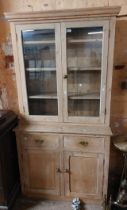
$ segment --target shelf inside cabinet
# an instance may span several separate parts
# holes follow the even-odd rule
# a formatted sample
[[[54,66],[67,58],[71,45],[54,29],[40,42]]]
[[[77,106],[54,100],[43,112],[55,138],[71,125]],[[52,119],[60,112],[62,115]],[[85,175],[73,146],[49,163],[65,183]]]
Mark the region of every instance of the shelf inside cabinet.
[[[55,40],[40,40],[38,41],[25,41],[22,43],[26,45],[33,44],[55,44]]]
[[[79,95],[74,94],[67,96],[70,98],[68,99],[77,100],[100,100],[100,94],[98,93],[88,93],[86,94],[77,94]]]
[[[68,70],[71,71],[101,71],[101,67],[82,67],[84,66],[80,67],[73,67],[69,66],[71,67],[68,66]]]
[[[54,67],[44,67],[40,68],[26,68],[26,71],[33,72],[47,71],[56,71],[56,68]]]
[[[79,43],[93,42],[102,42],[102,39],[98,39],[100,38],[96,39],[67,39],[67,42],[70,43],[78,44]]]
[[[57,95],[55,94],[40,94],[38,95],[32,95],[27,98],[31,99],[57,99]]]

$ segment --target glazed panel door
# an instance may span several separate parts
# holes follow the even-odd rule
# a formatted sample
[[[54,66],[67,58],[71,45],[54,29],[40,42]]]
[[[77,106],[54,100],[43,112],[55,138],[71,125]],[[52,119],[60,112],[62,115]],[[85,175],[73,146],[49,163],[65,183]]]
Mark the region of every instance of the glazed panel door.
[[[46,120],[50,120],[61,121],[62,114],[60,100],[61,102],[61,80],[60,67],[61,63],[60,35],[60,24],[35,24],[37,25],[21,26],[17,26],[17,30],[19,46],[21,46],[19,49],[19,61],[21,72],[22,90],[22,94],[24,109],[25,114],[31,115],[34,117],[38,117],[42,116]]]
[[[105,107],[106,78],[107,63],[108,45],[109,22],[107,21],[97,22],[93,21],[89,22],[84,22],[80,21],[80,22],[63,23],[61,28],[62,32],[62,55],[63,77],[64,99],[64,122],[91,122],[104,123]]]

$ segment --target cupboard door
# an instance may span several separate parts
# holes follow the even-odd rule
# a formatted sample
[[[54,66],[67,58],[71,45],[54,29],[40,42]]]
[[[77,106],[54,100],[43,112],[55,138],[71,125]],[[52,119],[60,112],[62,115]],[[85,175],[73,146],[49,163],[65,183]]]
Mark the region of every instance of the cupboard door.
[[[60,33],[60,28],[59,24],[50,24],[48,25],[44,24],[40,25],[23,26],[19,28],[17,26],[18,40],[21,46],[19,49],[21,56],[19,60],[20,64],[22,81],[23,83],[22,89],[25,111],[26,113],[33,116],[40,115],[47,117],[57,117],[57,116],[61,117],[60,99],[61,83],[59,75],[60,63],[60,57],[61,57],[59,33]],[[24,72],[23,70],[24,67]]]
[[[100,22],[102,23],[92,21],[94,22],[88,23],[89,22],[68,23],[62,24],[62,35],[63,39],[62,46],[62,61],[63,67],[64,89],[64,102],[65,102],[64,106],[65,116],[64,120],[73,122],[74,121],[85,121],[100,122],[98,121],[104,122],[104,118],[105,106],[104,108],[105,100],[105,90],[107,61],[108,45],[108,31],[109,23],[105,22]]]
[[[64,173],[65,195],[68,196],[85,198],[92,199],[101,199],[102,197],[103,173],[103,156],[102,154],[98,154],[75,152],[65,152],[64,157],[65,164],[64,167]]]
[[[60,161],[60,157],[59,152],[55,151],[47,151],[35,149],[28,149],[24,151],[24,160],[23,158],[24,170],[23,168],[24,174],[25,190],[29,192],[36,193],[54,195],[59,195],[60,193],[59,188],[60,180],[59,173]]]

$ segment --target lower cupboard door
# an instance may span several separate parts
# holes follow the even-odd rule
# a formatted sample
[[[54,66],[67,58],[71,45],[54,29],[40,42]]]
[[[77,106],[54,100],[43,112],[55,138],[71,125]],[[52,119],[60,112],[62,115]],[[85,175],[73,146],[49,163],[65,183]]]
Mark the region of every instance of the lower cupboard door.
[[[59,152],[55,151],[44,151],[40,150],[28,149],[29,150],[25,150],[24,161],[23,159],[24,165],[23,167],[25,183],[25,188],[29,191],[36,194],[36,193],[54,195],[59,195],[60,193],[59,184],[60,186],[60,176],[58,172],[60,165],[60,156]]]
[[[103,185],[103,177],[104,169],[103,164],[104,156],[101,154],[84,153],[78,152],[65,152],[64,155],[64,177],[65,191],[65,195],[68,196],[78,197],[90,199],[102,199]]]

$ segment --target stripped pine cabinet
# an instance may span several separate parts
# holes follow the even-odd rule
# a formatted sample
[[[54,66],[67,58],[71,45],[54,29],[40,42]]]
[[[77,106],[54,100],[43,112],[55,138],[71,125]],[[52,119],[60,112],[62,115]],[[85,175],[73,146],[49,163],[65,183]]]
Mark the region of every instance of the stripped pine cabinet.
[[[101,205],[107,193],[110,139],[111,134],[110,123],[110,107],[112,76],[113,55],[114,47],[115,24],[116,16],[120,12],[120,7],[106,7],[102,8],[96,8],[54,11],[18,13],[6,13],[5,16],[11,23],[11,29],[14,53],[18,95],[20,114],[20,123],[17,129],[17,140],[22,190],[25,195],[35,197],[68,200],[76,196],[88,203],[98,203]]]

